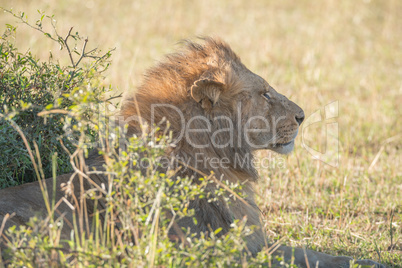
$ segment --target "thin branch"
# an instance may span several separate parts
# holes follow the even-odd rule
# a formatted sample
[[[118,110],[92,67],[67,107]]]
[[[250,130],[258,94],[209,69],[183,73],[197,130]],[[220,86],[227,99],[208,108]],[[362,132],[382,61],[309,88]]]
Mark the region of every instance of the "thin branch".
[[[71,36],[71,32],[73,28],[74,27],[71,27],[67,35],[63,41],[64,44],[68,52],[70,59],[71,62],[74,69],[76,67],[76,63],[75,65],[71,52],[71,51],[68,45],[67,41],[70,36]]]
[[[86,55],[85,52],[86,46],[88,42],[88,38],[87,37],[84,41],[84,42],[82,50],[81,55],[76,64],[77,66],[81,61]]]
[[[121,92],[120,94],[109,98],[104,101],[107,102],[117,98],[121,98],[123,94]]]
[[[52,110],[39,112],[38,115],[38,116],[42,116],[52,114],[71,114],[71,112],[66,110],[60,109],[54,109]]]
[[[26,20],[21,16],[19,16],[14,13],[10,10],[5,9],[2,7],[0,7],[1,10],[10,14],[16,18],[18,18],[21,22],[30,27],[34,29],[39,31],[47,36],[51,39],[57,42],[59,40],[53,37],[49,34],[44,31],[43,31],[41,27],[36,27],[32,25]],[[57,36],[57,33],[56,34]]]
[[[96,52],[98,49],[98,47],[95,48],[91,50],[86,53],[86,57],[97,57],[95,56],[90,56],[89,54]]]

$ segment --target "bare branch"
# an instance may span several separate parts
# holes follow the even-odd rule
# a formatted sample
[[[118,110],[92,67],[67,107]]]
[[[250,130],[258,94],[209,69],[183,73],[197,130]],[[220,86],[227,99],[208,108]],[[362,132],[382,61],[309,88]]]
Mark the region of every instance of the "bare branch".
[[[75,65],[71,52],[71,51],[69,47],[67,42],[69,37],[71,36],[71,32],[73,28],[74,27],[71,27],[67,35],[63,41],[64,44],[68,52],[70,59],[71,62],[74,69],[76,67],[76,63]]]
[[[123,94],[121,92],[120,94],[109,98],[104,101],[107,102],[117,98],[121,98]]]
[[[84,42],[80,58],[79,59],[76,64],[77,66],[85,56],[85,52],[86,46],[88,42],[88,36],[84,41]]]

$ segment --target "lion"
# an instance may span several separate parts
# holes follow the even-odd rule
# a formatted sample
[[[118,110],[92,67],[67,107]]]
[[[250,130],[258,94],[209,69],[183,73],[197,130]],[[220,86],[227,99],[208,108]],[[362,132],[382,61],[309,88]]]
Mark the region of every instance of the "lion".
[[[206,37],[201,43],[186,40],[183,50],[166,56],[165,60],[146,72],[144,81],[135,94],[128,94],[123,102],[120,112],[124,125],[128,126],[128,134],[132,135],[140,132],[145,121],[150,126],[165,120],[168,124],[158,124],[162,132],[166,127],[171,131],[173,143],[167,155],[186,166],[180,170],[178,175],[191,177],[196,184],[201,175],[213,173],[218,180],[222,179],[242,184],[242,193],[245,198],[231,198],[231,202],[226,202],[222,199],[212,202],[200,198],[190,201],[189,207],[195,210],[196,222],[189,218],[183,218],[176,223],[182,228],[190,229],[192,233],[199,234],[220,228],[222,235],[230,230],[232,222],[245,219],[248,226],[256,226],[255,232],[246,237],[247,250],[254,255],[268,245],[259,209],[255,201],[255,184],[259,178],[253,163],[253,154],[259,150],[271,150],[280,154],[288,154],[293,150],[297,134],[305,116],[303,110],[296,104],[279,93],[262,78],[248,69],[227,43],[217,38]],[[8,212],[16,214],[5,223],[9,226],[25,224],[35,211],[43,211],[43,201],[38,182],[0,190],[0,223]],[[279,246],[274,254],[283,255],[286,262],[292,262],[301,267],[348,267],[352,258],[344,256],[334,256],[310,250],[285,246]],[[66,220],[72,220],[71,208],[62,204],[58,210],[66,214]],[[370,260],[357,260],[357,264],[383,267],[382,265]],[[57,189],[70,178],[68,174],[57,177]],[[102,183],[103,177],[94,175],[90,177],[96,185]],[[102,160],[92,159],[92,165],[102,166]],[[180,235],[178,230],[173,228],[171,232],[172,237]],[[65,195],[58,189],[55,196],[59,199]],[[50,190],[52,182],[49,178],[46,182]],[[66,228],[62,231],[68,236],[70,229]],[[90,211],[94,208],[88,203]]]

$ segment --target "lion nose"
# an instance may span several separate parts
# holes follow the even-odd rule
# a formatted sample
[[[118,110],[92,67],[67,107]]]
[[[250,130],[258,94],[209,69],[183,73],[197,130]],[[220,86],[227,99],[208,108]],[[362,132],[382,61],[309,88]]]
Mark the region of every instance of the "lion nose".
[[[296,115],[295,118],[298,124],[301,125],[304,120],[305,119],[304,114],[302,115]]]

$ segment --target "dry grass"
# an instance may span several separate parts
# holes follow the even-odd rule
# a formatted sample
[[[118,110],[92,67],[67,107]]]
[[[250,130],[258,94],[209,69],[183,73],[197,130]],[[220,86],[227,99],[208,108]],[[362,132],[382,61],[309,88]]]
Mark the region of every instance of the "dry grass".
[[[116,47],[112,66],[107,74],[107,81],[120,91],[134,89],[141,81],[141,73],[165,53],[170,52],[178,40],[199,35],[218,35],[229,43],[249,68],[264,77],[280,92],[288,96],[305,110],[307,116],[334,101],[339,101],[339,116],[331,121],[339,123],[339,167],[333,167],[313,159],[301,145],[302,140],[299,136],[295,152],[284,160],[277,156],[271,156],[283,165],[261,170],[261,202],[271,238],[288,237],[287,243],[294,245],[307,245],[312,248],[334,254],[342,254],[378,260],[380,255],[383,262],[392,267],[402,267],[402,120],[402,27],[402,2],[397,0],[357,1],[290,1],[238,1],[200,1],[171,0],[165,1],[60,1],[50,0],[44,1],[0,0],[0,6],[22,10],[34,18],[37,8],[57,16],[60,32],[67,32],[70,25],[90,37],[90,45],[106,49]],[[42,36],[21,25],[16,41],[21,50],[30,48],[34,54],[46,58],[49,50],[57,54],[57,48],[50,42],[44,42]],[[308,146],[321,150],[325,149],[324,123],[311,128],[305,140]],[[0,32],[6,23],[13,23],[15,19],[3,13],[0,18]]]

